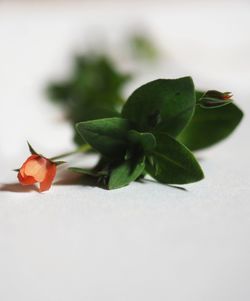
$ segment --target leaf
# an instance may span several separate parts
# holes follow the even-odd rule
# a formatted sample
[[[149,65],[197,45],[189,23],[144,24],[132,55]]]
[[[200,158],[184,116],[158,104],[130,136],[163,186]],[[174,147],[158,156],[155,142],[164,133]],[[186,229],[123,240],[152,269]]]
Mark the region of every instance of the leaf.
[[[106,107],[94,107],[96,108],[91,107],[91,106],[87,108],[86,105],[82,104],[81,107],[79,107],[77,111],[79,116],[74,116],[75,119],[81,121],[81,122],[86,121],[94,120],[99,119],[109,118],[116,117],[120,117],[120,114],[114,110]],[[83,145],[83,139],[75,129],[75,134],[74,139],[75,143],[79,145]]]
[[[205,148],[210,146],[228,137],[236,128],[240,122],[243,116],[242,112],[235,104],[231,103],[231,104],[211,110],[204,109],[199,107],[197,107],[193,118],[189,125],[184,130],[178,138],[179,142],[180,141],[192,150],[197,150]]]
[[[141,147],[141,149],[145,152],[149,152],[151,151],[155,148],[156,144],[156,140],[153,134],[149,133],[141,133],[137,131],[133,130],[130,130],[128,133],[128,140],[134,144],[135,144]]]
[[[54,161],[53,163],[57,165],[55,166],[59,166],[68,162],[64,161]]]
[[[66,81],[62,82],[58,82],[60,83],[54,82],[48,85],[47,90],[48,91],[46,91],[49,98],[53,101],[59,104],[65,105],[69,100],[70,99],[71,87],[70,83]]]
[[[88,169],[81,168],[75,167],[72,167],[68,168],[68,169],[73,172],[82,174],[94,177],[98,177],[100,176],[107,175],[107,172],[103,171],[104,172],[100,171],[95,171]]]
[[[81,122],[76,124],[76,128],[79,133],[83,139],[95,149],[105,156],[111,157],[116,156],[122,157],[126,151],[127,143],[127,133],[130,128],[130,124],[128,120],[121,118],[115,118],[108,118],[89,121]]]
[[[146,171],[154,178],[158,181],[163,183],[170,184],[185,184],[195,182],[201,180],[204,176],[202,170],[200,166],[191,152],[183,145],[168,135],[164,133],[154,133],[157,141],[157,146],[155,150],[153,150],[152,155],[147,157],[146,166]]]
[[[193,114],[196,102],[193,82],[191,77],[183,77],[183,78],[171,80],[161,79],[150,82],[138,88],[129,98],[125,104],[122,112],[122,116],[130,120],[135,126],[136,130],[144,132],[150,132],[154,130],[165,132],[172,136],[176,136],[180,133],[190,120]]]
[[[127,160],[123,161],[118,165],[112,169],[109,180],[108,184],[108,188],[111,189],[115,189],[120,188],[126,186],[131,182],[135,180],[143,173],[145,166],[144,158],[143,160],[141,159],[137,160],[129,159],[131,160]]]
[[[122,73],[120,71],[110,57],[105,54],[89,52],[85,54],[79,55],[74,59],[74,66],[69,75],[65,80],[52,82],[47,89],[47,93],[50,99],[62,107],[64,111],[65,115],[72,125],[74,129],[75,136],[74,140],[76,144],[82,145],[82,139],[76,134],[75,125],[78,122],[103,118],[115,117],[115,111],[119,110],[124,102],[122,93],[124,85],[130,80],[130,75]]]

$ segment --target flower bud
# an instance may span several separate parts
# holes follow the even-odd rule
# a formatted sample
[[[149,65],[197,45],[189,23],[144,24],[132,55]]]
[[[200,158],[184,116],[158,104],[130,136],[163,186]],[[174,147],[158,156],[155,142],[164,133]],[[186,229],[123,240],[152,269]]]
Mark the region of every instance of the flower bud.
[[[209,90],[198,100],[198,104],[203,108],[217,108],[231,103],[232,101],[231,97],[233,96],[231,92],[221,92],[214,90]]]
[[[44,157],[40,155],[36,154],[32,154],[23,164],[21,168],[20,168],[17,176],[19,181],[22,185],[32,185],[36,183],[40,183],[40,186],[39,191],[42,192],[50,189],[52,183],[56,174],[56,163],[55,163]]]

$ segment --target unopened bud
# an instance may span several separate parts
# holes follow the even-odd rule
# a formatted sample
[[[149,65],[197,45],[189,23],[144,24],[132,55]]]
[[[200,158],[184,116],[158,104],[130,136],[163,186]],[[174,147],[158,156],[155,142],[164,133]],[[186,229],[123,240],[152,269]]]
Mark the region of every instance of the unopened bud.
[[[198,104],[203,108],[215,108],[219,107],[224,106],[231,103],[232,101],[232,96],[233,96],[231,92],[221,92],[214,90],[209,90],[198,100]]]

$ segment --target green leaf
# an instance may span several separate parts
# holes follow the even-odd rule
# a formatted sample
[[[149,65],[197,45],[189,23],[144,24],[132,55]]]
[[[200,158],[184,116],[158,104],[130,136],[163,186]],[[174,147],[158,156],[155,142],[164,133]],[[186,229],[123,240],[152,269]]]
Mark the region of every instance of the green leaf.
[[[149,133],[141,133],[137,131],[133,130],[130,130],[128,133],[128,140],[134,144],[135,144],[141,147],[141,148],[145,153],[148,152],[152,151],[155,148],[156,144],[156,140],[153,134]]]
[[[144,159],[137,160],[129,159],[131,160],[127,160],[123,161],[118,165],[112,169],[109,180],[108,184],[108,188],[111,189],[115,189],[120,188],[126,186],[131,182],[135,180],[143,173],[145,166],[145,164]]]
[[[74,141],[81,146],[83,140],[76,134],[75,125],[78,122],[97,119],[114,117],[116,111],[120,109],[124,101],[122,93],[125,84],[130,79],[130,75],[122,73],[120,71],[110,57],[105,54],[98,54],[91,52],[77,56],[74,61],[74,68],[66,78],[65,80],[52,82],[47,89],[47,93],[50,99],[62,107],[67,118],[73,126],[75,136]]]
[[[111,157],[116,156],[122,157],[125,153],[127,145],[127,134],[130,129],[130,124],[128,120],[122,118],[118,118],[108,118],[89,121],[81,122],[76,124],[76,128],[79,133],[83,139],[95,149],[105,156]]]
[[[103,171],[95,171],[88,169],[81,168],[75,167],[72,167],[68,168],[68,169],[73,172],[82,174],[94,177],[98,177],[100,176],[107,175],[107,172]]]
[[[170,184],[185,184],[195,182],[201,180],[204,176],[202,170],[200,166],[191,152],[183,145],[168,135],[164,133],[154,133],[157,141],[157,146],[155,150],[153,150],[152,155],[147,157],[146,168],[147,172],[154,178],[160,182]]]
[[[54,164],[56,164],[56,166],[59,166],[68,162],[65,161],[53,161]]]
[[[120,117],[120,114],[113,109],[105,107],[96,107],[94,108],[90,106],[88,108],[87,105],[82,104],[81,107],[79,107],[77,111],[79,116],[74,116],[76,119],[82,122],[84,121],[88,121],[92,120],[108,118],[116,117]],[[83,145],[83,139],[75,129],[75,134],[74,139],[75,143],[79,145]]]
[[[197,107],[193,118],[189,125],[184,130],[178,138],[179,142],[180,141],[192,150],[197,150],[205,148],[210,146],[228,137],[236,128],[240,122],[243,116],[242,112],[235,104],[231,103],[231,104],[211,110],[207,110],[199,107]]]
[[[70,99],[71,87],[70,83],[66,81],[57,83],[55,82],[48,85],[47,90],[47,94],[50,99],[55,102],[58,103],[65,105],[69,100]]]
[[[150,132],[154,130],[165,132],[172,136],[176,136],[180,133],[190,120],[193,114],[196,102],[193,82],[191,77],[183,77],[183,78],[171,80],[161,79],[150,82],[138,88],[129,98],[125,104],[122,112],[122,116],[130,120],[134,125],[136,130],[144,132]]]

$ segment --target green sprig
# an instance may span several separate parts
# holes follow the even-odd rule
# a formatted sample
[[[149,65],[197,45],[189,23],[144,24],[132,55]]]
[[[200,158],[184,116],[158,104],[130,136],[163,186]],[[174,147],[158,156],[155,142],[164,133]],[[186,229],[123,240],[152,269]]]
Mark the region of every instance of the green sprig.
[[[196,149],[212,144],[228,136],[238,124],[242,116],[242,112],[233,104],[228,101],[227,106],[215,106],[218,110],[206,110],[205,106],[197,107],[201,99],[210,96],[212,90],[206,93],[196,92],[191,76],[172,80],[159,79],[148,83],[138,88],[129,98],[122,110],[120,117],[116,117],[85,121],[76,124],[76,128],[80,136],[95,150],[101,154],[100,163],[91,170],[87,170],[79,168],[71,168],[72,171],[82,173],[96,178],[109,189],[116,189],[127,185],[131,182],[143,178],[147,173],[156,180],[166,184],[185,184],[195,182],[204,178],[203,171],[191,151],[187,148]],[[216,91],[216,96],[225,94]],[[227,122],[221,123],[221,119]],[[210,114],[208,119],[206,114]]]

